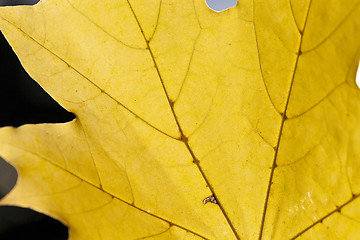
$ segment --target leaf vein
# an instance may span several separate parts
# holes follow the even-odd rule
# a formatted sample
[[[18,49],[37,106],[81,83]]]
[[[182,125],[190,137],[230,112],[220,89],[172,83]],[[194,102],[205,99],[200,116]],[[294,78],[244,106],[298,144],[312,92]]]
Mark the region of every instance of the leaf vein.
[[[177,138],[173,136],[172,136],[156,127],[141,117],[139,115],[112,96],[103,89],[93,81],[86,76],[74,67],[71,65],[58,55],[49,49],[44,46],[39,42],[24,31],[11,22],[1,16],[0,15],[0,19],[1,19],[7,22],[13,26],[21,32],[30,39],[37,44],[64,63],[70,68],[72,69],[83,78],[95,87],[100,90],[100,92],[106,95],[107,96],[117,104],[124,108],[126,110],[140,120],[153,129],[162,134],[170,138],[177,140]]]
[[[73,212],[70,214],[68,215],[77,215],[84,214],[92,212],[99,210],[104,207],[112,203],[112,202],[114,198],[112,197],[111,196],[110,200],[105,203],[93,208],[78,212]]]
[[[331,38],[331,36],[335,34],[340,28],[350,17],[355,11],[359,5],[360,1],[358,1],[345,16],[335,27],[328,35],[317,44],[313,47],[304,51],[302,51],[303,54],[308,53],[316,49],[322,45],[324,43]]]
[[[157,29],[159,22],[160,15],[162,4],[162,0],[160,0],[158,14],[157,13],[157,18],[155,26],[153,31],[151,35],[148,40],[148,42],[152,42],[151,41],[153,38],[157,30]]]
[[[205,116],[204,117],[201,122],[197,127],[197,128],[192,131],[189,135],[188,138],[191,138],[203,125],[206,121],[209,115],[213,105],[214,100],[217,94],[219,86],[219,83],[216,88],[215,93],[212,98],[210,104],[210,106],[209,106]]]
[[[293,7],[291,1],[292,0],[287,1],[289,2],[290,11],[293,19],[293,21],[297,28],[299,33],[301,34],[302,31],[301,30],[297,22],[294,14]]]
[[[138,26],[147,45],[147,47],[151,56],[160,81],[164,92],[166,96],[171,111],[177,126],[180,134],[180,138],[178,140],[182,141],[185,145],[188,150],[188,151],[193,159],[193,161],[196,165],[204,180],[208,186],[213,195],[216,196],[214,189],[210,183],[199,163],[198,159],[195,155],[193,151],[188,142],[188,139],[184,134],[174,109],[173,104],[166,89],[165,85],[155,58],[148,41],[146,39],[144,32],[132,6],[129,0],[127,0],[129,6],[137,22]],[[219,200],[217,205],[218,205],[227,222],[232,230],[234,234],[237,239],[240,239],[238,233],[237,233],[233,224],[229,218],[220,201]]]
[[[92,152],[88,139],[86,132],[83,125],[80,120],[80,118],[76,118],[78,121],[80,126],[83,131],[84,136],[89,152],[93,163],[96,171],[100,186],[101,189],[102,187],[102,183],[100,175],[94,158]]]
[[[122,202],[123,203],[144,213],[151,216],[168,223],[169,225],[173,225],[191,233],[195,235],[204,239],[206,239],[207,238],[187,228],[175,223],[165,219],[139,207],[138,207],[134,204],[128,202],[118,197],[113,195],[109,192],[103,189],[84,179],[72,172],[64,168],[56,163],[45,157],[29,150],[10,144],[6,143],[1,143],[20,150],[33,155],[56,167],[60,169],[81,181],[80,184],[70,188],[68,189],[73,189],[79,187],[81,184],[81,182],[84,182],[104,193]],[[65,190],[61,191],[56,193],[60,193],[68,190]]]
[[[135,47],[127,44],[122,41],[111,34],[104,29],[88,16],[73,5],[70,1],[71,0],[66,0],[71,7],[81,15],[94,25],[101,30],[107,35],[109,36],[117,42],[127,47],[134,49],[142,50],[146,50],[146,48]]]
[[[267,96],[273,108],[280,114],[280,112],[275,105],[271,97],[266,83],[265,80],[262,68],[260,53],[258,39],[255,23],[255,0],[253,0],[253,25],[255,37],[257,50],[258,59],[261,76],[262,81],[264,85]]]
[[[196,45],[199,38],[201,34],[202,29],[201,28],[193,43],[192,51],[190,57],[187,67],[187,69],[185,75],[181,84],[180,90],[179,91],[174,101],[173,101],[174,103],[177,102],[181,94],[186,81],[188,77],[188,76],[191,66]]]
[[[135,239],[136,240],[141,240],[148,239],[154,237],[159,236],[169,231],[172,226],[170,225],[168,228],[163,231],[162,231],[158,233],[157,233],[147,236]]]
[[[288,120],[292,120],[300,117],[311,111],[313,109],[319,105],[324,101],[332,94],[343,85],[347,83],[346,82],[345,80],[338,84],[323,97],[313,105],[309,108],[303,112],[294,116],[288,118]]]
[[[301,36],[298,48],[299,50],[295,61],[293,73],[291,79],[289,90],[287,96],[287,98],[284,111],[282,115],[282,118],[278,136],[278,139],[272,165],[266,194],[264,204],[263,213],[260,227],[259,236],[259,240],[261,240],[263,235],[264,225],[265,227],[265,221],[270,195],[271,188],[275,169],[277,166],[276,162],[280,143],[283,129],[285,120],[286,120],[286,114],[288,107],[290,97],[294,81],[300,54],[299,52],[301,48],[303,37],[304,32],[303,32]],[[312,1],[310,0],[308,8],[306,14],[305,22],[304,26],[304,30],[306,26]],[[255,1],[254,3],[254,10],[255,8]]]
[[[290,239],[293,240],[299,237],[308,231],[316,225],[323,222],[323,221],[331,216],[335,213],[340,212],[342,208],[343,208],[358,198],[359,198],[360,194],[356,194],[358,195],[355,195],[349,200],[343,204],[337,207],[332,211],[321,218],[320,218],[312,224],[307,227],[303,230],[301,231],[293,237]]]

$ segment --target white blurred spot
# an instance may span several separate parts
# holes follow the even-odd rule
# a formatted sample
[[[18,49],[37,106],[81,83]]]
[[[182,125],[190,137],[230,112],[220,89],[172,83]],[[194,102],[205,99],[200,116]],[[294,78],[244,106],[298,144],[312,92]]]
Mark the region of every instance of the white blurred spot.
[[[208,7],[214,11],[216,12],[220,12],[228,9],[233,7],[237,4],[237,0],[205,0]]]

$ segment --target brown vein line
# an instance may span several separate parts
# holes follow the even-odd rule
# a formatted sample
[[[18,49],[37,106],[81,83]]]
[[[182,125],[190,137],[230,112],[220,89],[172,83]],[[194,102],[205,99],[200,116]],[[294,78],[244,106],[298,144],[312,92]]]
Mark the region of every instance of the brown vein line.
[[[24,195],[18,196],[21,197],[22,199],[33,198],[44,197],[48,197],[59,194],[64,193],[69,191],[74,190],[80,187],[82,183],[82,181],[80,181],[80,182],[73,186],[69,187],[69,188],[58,191],[55,191],[50,193],[44,194]],[[7,195],[5,195],[4,198],[0,199],[0,204],[1,202],[1,201],[5,199]],[[15,185],[14,189],[16,187]],[[12,147],[14,147],[13,145]],[[23,150],[22,148],[21,150]],[[8,202],[7,204],[9,204]]]
[[[86,180],[66,169],[54,162],[53,162],[49,159],[36,153],[11,144],[5,143],[1,143],[20,150],[33,155],[58,168],[66,172],[76,178],[86,183],[102,192],[107,195],[111,196],[111,197],[116,199],[127,205],[155,218],[156,218],[168,223],[169,225],[173,225],[193,234],[201,238],[206,239],[208,239],[207,238],[187,228],[175,223],[165,219],[152,213],[142,209],[134,204],[128,202],[118,197],[113,195],[109,192],[101,188]],[[76,185],[74,188],[79,186]]]
[[[255,0],[253,0],[253,24],[255,36],[256,43],[257,49],[259,65],[262,81],[264,85],[267,96],[272,106],[275,110],[276,112],[280,113],[280,112],[275,105],[271,97],[268,89],[265,80],[262,68],[260,56],[259,46],[257,37],[257,33],[255,23]]]
[[[340,166],[339,171],[339,172],[344,173],[345,171],[346,184],[349,188],[349,190],[354,196],[354,191],[352,189],[350,178],[349,179],[347,168],[348,157],[349,145],[351,140],[350,138],[352,137],[348,136],[346,148],[347,150],[345,160],[346,158],[344,165],[342,162],[342,158],[339,153],[338,151],[335,151],[339,166]]]
[[[303,112],[301,113],[288,118],[289,119],[294,119],[299,117],[305,114],[318,105],[326,99],[334,92],[344,84],[349,84],[347,80],[348,79],[351,72],[351,68],[349,68],[345,75],[344,80],[339,83],[331,90],[321,99],[317,102],[314,105]],[[355,52],[354,56],[352,60],[355,64],[357,64],[357,60],[356,56],[360,49],[360,46]]]
[[[193,3],[193,7],[196,19],[201,30],[203,29],[200,22],[196,9],[195,4],[195,0],[193,0],[192,3]]]
[[[169,231],[172,226],[170,225],[168,228],[161,232],[146,236],[144,237],[134,239],[136,240],[142,240],[150,238],[159,236]]]
[[[154,30],[152,33],[152,34],[149,38],[148,40],[150,43],[153,38],[156,32],[159,22],[161,8],[162,4],[162,0],[160,0],[158,12],[156,23]]]
[[[91,150],[90,144],[87,137],[84,125],[81,123],[80,118],[76,118],[76,120],[78,120],[80,125],[83,130],[83,131],[88,148],[96,170],[98,178],[99,178],[100,188],[102,188],[102,183],[100,175],[100,173],[97,166]],[[126,161],[124,161],[125,171],[125,172],[129,186],[131,191],[132,199],[132,204],[133,204],[135,200],[134,195],[133,189],[128,175]],[[109,159],[117,166],[120,168],[119,164],[115,161],[110,158],[107,159]]]
[[[300,27],[299,27],[295,17],[292,5],[291,0],[287,1],[289,2],[289,5],[293,20],[297,28],[299,33],[301,34],[302,31],[300,29]]]
[[[99,25],[92,20],[92,19],[77,8],[68,0],[66,0],[71,7],[81,15],[87,19],[87,20],[93,24],[102,31],[113,39],[117,42],[125,46],[133,49],[142,50],[146,50],[145,48],[135,47],[127,44],[123,42],[117,38],[116,37],[105,30]]]
[[[75,215],[84,214],[92,212],[99,210],[104,207],[110,204],[111,204],[114,199],[113,197],[110,197],[110,200],[107,202],[93,208],[88,209],[83,211],[76,212],[72,212],[68,214],[70,215]]]
[[[349,176],[348,167],[349,153],[350,137],[349,135],[347,142],[348,140],[347,145],[346,150],[347,148],[346,155],[346,159],[344,164],[345,174],[347,182],[347,184],[352,194],[354,193]],[[339,154],[337,152],[338,158],[340,158]],[[351,132],[355,131],[353,130],[351,131],[349,132]]]
[[[354,195],[350,200],[339,206],[331,212],[319,219],[317,221],[310,225],[306,228],[300,232],[290,239],[293,240],[299,237],[306,232],[312,228],[316,225],[323,222],[326,219],[332,215],[337,212],[340,212],[342,208],[346,206],[355,200],[360,196],[360,194],[356,195]]]
[[[180,138],[178,140],[182,141],[185,145],[193,160],[210,190],[216,198],[216,194],[213,188],[201,167],[199,163],[200,163],[198,159],[196,157],[188,142],[188,138],[185,136],[181,127],[178,119],[174,110],[174,102],[171,101],[165,87],[163,79],[161,75],[156,61],[153,53],[150,47],[149,43],[146,39],[144,32],[136,15],[129,0],[127,0],[129,6],[132,12],[135,19],[136,19],[139,29],[141,32],[150,54],[152,59],[160,81],[164,92],[166,96],[169,105],[180,134]],[[217,197],[218,201],[218,205],[225,218],[237,239],[241,239],[240,238],[228,216],[221,203]]]
[[[360,221],[346,214],[340,212],[341,215],[346,218],[350,220],[359,224],[360,224]]]
[[[264,227],[267,209],[269,200],[272,183],[274,174],[274,171],[277,166],[276,162],[280,143],[283,129],[285,120],[286,120],[286,114],[289,102],[292,89],[298,62],[301,54],[301,47],[304,33],[308,18],[311,4],[313,0],[310,0],[306,15],[304,27],[304,31],[303,31],[299,42],[298,51],[294,66],[294,69],[291,80],[288,94],[285,107],[284,112],[282,116],[281,126],[280,126],[276,150],[274,156],[270,175],[269,180],[267,191],[264,204],[264,208],[261,223],[259,235],[259,240],[263,239],[262,238]]]
[[[355,10],[358,6],[360,2],[359,0],[354,6],[347,14],[339,23],[329,34],[328,36],[327,36],[321,41],[316,45],[310,49],[303,51],[303,54],[308,53],[318,48],[319,47],[331,37],[346,21]]]
[[[124,162],[125,171],[127,179],[127,181],[128,181],[132,196],[132,204],[134,204],[135,200],[134,191],[130,180],[129,175],[127,171],[127,167],[126,160]]]
[[[214,100],[217,95],[218,90],[219,86],[219,83],[216,88],[215,92],[211,100],[210,105],[207,110],[206,114],[199,125],[189,134],[188,138],[189,138],[195,134],[203,125],[206,121],[209,116],[211,109],[212,109]]]
[[[54,142],[57,149],[62,159],[63,159],[64,165],[66,168],[68,167],[67,160],[66,160],[64,155],[59,146],[53,135],[49,135],[53,142]]]
[[[285,50],[293,54],[297,54],[296,52],[290,51],[292,50],[288,48],[285,43],[284,40],[282,40],[278,34],[272,29],[273,33],[274,33],[281,44]]]
[[[333,93],[338,89],[344,84],[346,84],[346,80],[343,81],[338,84],[322,98],[312,106],[303,112],[294,116],[288,118],[288,120],[296,119],[297,118],[302,116],[313,109],[314,108],[320,104],[326,99]]]
[[[272,148],[274,148],[269,141],[265,139],[265,137],[261,135],[259,131],[256,129],[248,115],[244,114],[245,113],[240,113],[241,115],[247,119],[249,123],[252,128],[253,132],[254,132],[261,138],[263,142],[270,146]]]
[[[194,153],[190,147],[188,143],[188,140],[181,132],[183,140],[182,138],[182,140],[186,146],[189,152],[194,160],[193,161],[197,166],[201,174],[204,179],[210,190],[213,194],[217,200],[217,203],[220,209],[229,225],[235,236],[238,240],[240,240],[240,238],[236,230],[222,205],[215,193],[214,189],[210,183],[200,165],[200,163],[198,159],[196,157]]]
[[[88,139],[85,129],[82,123],[81,122],[80,118],[79,117],[75,119],[79,122],[79,123],[83,131],[85,139],[90,155],[96,171],[100,186],[101,189],[102,187],[102,182],[99,171],[92,153],[90,145]]]
[[[201,34],[202,30],[201,28],[197,35],[194,41],[190,58],[188,63],[186,72],[184,77],[179,91],[174,101],[173,101],[174,103],[177,102],[182,92],[184,86],[188,77],[188,76],[192,62],[194,53],[195,52],[195,48],[198,40]]]
[[[120,102],[112,96],[109,94],[94,82],[87,77],[59,56],[44,46],[21,29],[17,27],[17,26],[1,16],[0,17],[0,18],[8,23],[13,26],[34,42],[36,43],[51,54],[57,58],[82,77],[95,87],[101,91],[101,93],[105,94],[107,96],[116,103],[140,120],[150,127],[162,134],[170,138],[177,140],[178,139],[161,130],[154,126],[144,119],[140,117],[140,116]]]
[[[285,167],[296,164],[300,161],[302,161],[302,160],[306,161],[307,156],[313,152],[317,147],[321,146],[321,143],[320,143],[318,144],[317,144],[310,149],[304,154],[300,157],[291,162],[277,165],[277,167]],[[321,140],[325,137],[321,137],[323,138],[319,141],[321,142]]]

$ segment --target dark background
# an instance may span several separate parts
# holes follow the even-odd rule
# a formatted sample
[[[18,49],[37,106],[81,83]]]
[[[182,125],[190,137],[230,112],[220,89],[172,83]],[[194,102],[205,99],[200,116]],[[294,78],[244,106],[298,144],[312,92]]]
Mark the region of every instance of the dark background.
[[[24,124],[35,123],[51,123],[66,122],[73,119],[74,115],[68,112],[55,102],[26,72],[22,67],[17,57],[1,33],[0,34],[0,127],[9,126],[18,127]],[[68,232],[67,227],[52,218],[28,209],[10,206],[0,206],[0,240],[29,240],[33,239],[42,240],[63,240],[68,239]],[[12,189],[16,182],[17,176],[16,170],[4,160],[0,158],[0,200]],[[39,0],[0,0],[0,6],[19,5],[31,5],[37,3]]]

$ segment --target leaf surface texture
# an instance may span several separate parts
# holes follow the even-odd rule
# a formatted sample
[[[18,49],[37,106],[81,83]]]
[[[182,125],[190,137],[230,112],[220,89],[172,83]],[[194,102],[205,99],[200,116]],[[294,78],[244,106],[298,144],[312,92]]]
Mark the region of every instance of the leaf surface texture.
[[[76,120],[63,124],[42,124],[0,129],[0,155],[17,168],[20,177],[16,187],[1,203],[32,208],[61,220],[70,227],[70,239],[293,239],[354,239],[360,235],[360,174],[360,93],[355,83],[355,76],[360,54],[360,1],[349,0],[240,1],[235,7],[218,14],[207,8],[204,1],[138,0],[120,1],[43,0],[34,6],[0,8],[0,27],[30,75],[65,108],[77,116]],[[203,204],[203,200],[213,194],[219,203]]]

